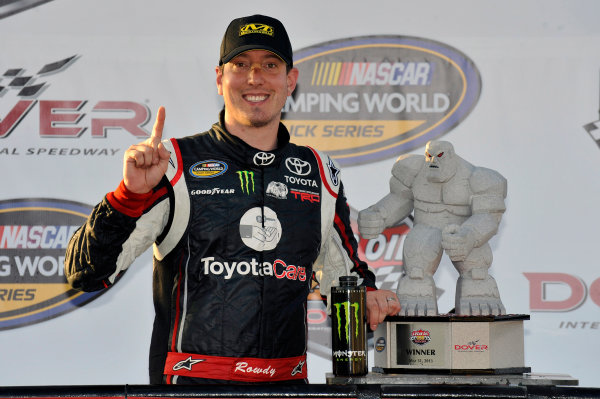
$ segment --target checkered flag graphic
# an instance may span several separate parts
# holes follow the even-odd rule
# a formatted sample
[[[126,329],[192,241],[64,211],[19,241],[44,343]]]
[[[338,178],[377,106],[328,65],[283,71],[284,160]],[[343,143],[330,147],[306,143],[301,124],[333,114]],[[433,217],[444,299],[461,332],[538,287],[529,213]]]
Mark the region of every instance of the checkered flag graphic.
[[[38,79],[57,73],[65,69],[73,63],[79,57],[75,55],[65,59],[44,65],[35,75],[27,75],[25,68],[12,68],[7,70],[0,78],[0,96],[6,90],[18,90],[18,96],[23,97],[32,97],[38,95],[48,86],[48,82],[38,82]]]
[[[594,141],[595,141],[599,148],[600,146],[600,120],[599,120],[592,122],[585,125],[583,127]]]
[[[43,4],[53,0],[0,0],[0,19],[5,18]]]
[[[377,288],[381,289],[394,291],[396,290],[398,281],[404,272],[404,267],[401,265],[395,265],[393,266],[382,266],[376,269],[375,270]]]

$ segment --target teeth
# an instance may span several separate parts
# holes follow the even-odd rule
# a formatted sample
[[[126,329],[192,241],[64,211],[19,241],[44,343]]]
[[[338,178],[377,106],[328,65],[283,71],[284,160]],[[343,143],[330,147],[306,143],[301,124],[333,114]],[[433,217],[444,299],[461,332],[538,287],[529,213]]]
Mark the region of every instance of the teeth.
[[[265,95],[249,95],[245,96],[245,99],[251,102],[259,102],[264,100],[268,97]]]

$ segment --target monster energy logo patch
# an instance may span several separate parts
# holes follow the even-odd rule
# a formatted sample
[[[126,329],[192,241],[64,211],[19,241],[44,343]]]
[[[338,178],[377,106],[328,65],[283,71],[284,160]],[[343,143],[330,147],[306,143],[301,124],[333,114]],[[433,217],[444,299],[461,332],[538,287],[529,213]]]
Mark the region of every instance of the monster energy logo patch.
[[[349,328],[351,316],[355,317],[354,318],[355,332],[355,337],[359,337],[359,327],[361,324],[359,320],[359,312],[360,306],[358,302],[348,303],[350,302],[343,302],[339,303],[335,303],[334,306],[336,310],[337,326],[338,339],[341,341],[342,339],[342,313],[343,313],[345,322],[344,325],[344,337],[346,342],[350,343],[350,328]]]
[[[250,171],[239,171],[235,172],[238,174],[240,180],[240,184],[242,189],[242,192],[249,195],[250,194],[250,190],[251,188],[253,194],[255,188],[254,183],[254,172]]]

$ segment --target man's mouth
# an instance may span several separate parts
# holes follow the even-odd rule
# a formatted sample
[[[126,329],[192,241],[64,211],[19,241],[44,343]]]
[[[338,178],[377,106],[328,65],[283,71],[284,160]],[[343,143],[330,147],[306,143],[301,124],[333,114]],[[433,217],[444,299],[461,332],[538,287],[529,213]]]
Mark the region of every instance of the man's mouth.
[[[268,97],[268,95],[245,95],[244,98],[246,101],[253,102],[257,103],[266,100]]]

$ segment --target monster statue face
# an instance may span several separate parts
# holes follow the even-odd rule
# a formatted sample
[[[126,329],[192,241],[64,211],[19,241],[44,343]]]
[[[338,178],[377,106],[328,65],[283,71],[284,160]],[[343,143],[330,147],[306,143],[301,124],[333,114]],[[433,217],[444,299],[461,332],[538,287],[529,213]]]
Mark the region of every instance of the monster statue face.
[[[454,149],[451,143],[443,141],[431,141],[426,144],[425,158],[427,173],[426,177],[429,182],[438,183],[443,183],[448,181],[456,172],[458,164],[458,161],[455,155]]]

